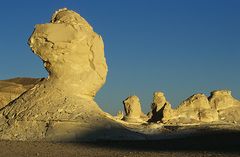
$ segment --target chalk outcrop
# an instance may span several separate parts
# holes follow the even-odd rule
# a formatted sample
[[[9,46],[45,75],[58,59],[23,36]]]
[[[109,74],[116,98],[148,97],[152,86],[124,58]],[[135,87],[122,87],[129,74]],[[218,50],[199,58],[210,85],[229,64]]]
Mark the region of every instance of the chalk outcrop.
[[[219,122],[240,123],[240,102],[236,99],[231,96],[231,91],[223,90],[215,91],[210,93],[212,94],[208,97],[204,94],[197,94],[193,95],[185,100],[175,109],[172,108],[170,103],[167,100],[163,92],[154,92],[153,97],[153,102],[151,105],[151,112],[147,113],[148,118],[142,118],[144,114],[142,114],[141,107],[138,96],[132,96],[128,98],[124,101],[125,113],[126,111],[125,121],[136,121],[139,119],[152,123],[175,124],[173,125],[185,124],[208,123]]]
[[[201,94],[197,94],[190,97],[186,100],[181,103],[178,108],[174,109],[173,110],[170,106],[166,106],[163,110],[163,119],[162,119],[164,123],[172,123],[177,124],[181,123],[185,124],[198,123],[207,123],[221,121],[228,122],[232,122],[236,123],[240,121],[240,102],[234,98],[232,96],[230,91],[222,90],[220,91],[215,91],[211,93],[210,97],[205,96],[207,95]]]
[[[169,107],[165,109],[164,110],[164,116],[163,120],[166,124],[166,122],[175,123],[188,123],[205,122],[209,122],[218,121],[218,115],[217,111],[212,108],[211,107],[207,96],[203,94],[197,94],[190,97],[186,100],[181,103],[177,109],[172,109]]]
[[[152,122],[159,122],[157,121],[161,122],[163,118],[163,112],[165,107],[167,106],[171,106],[169,102],[167,101],[163,92],[154,92],[153,97],[153,102],[151,106],[152,111],[151,111],[149,115],[150,115],[150,117],[149,121]]]
[[[240,123],[240,101],[236,99],[231,95],[231,91],[223,90],[219,91],[213,91],[210,96],[209,99],[210,104],[213,109],[217,110],[219,118],[221,121],[237,123]]]
[[[36,25],[34,32],[29,40],[29,44],[35,54],[37,54],[43,61],[45,67],[49,73],[48,83],[53,84],[66,92],[69,92],[78,96],[86,96],[90,98],[95,96],[98,90],[102,87],[106,80],[107,70],[107,66],[106,61],[104,55],[104,45],[101,36],[94,32],[91,26],[87,22],[87,21],[78,14],[70,10],[65,9],[61,9],[54,14],[49,24],[42,24]]]
[[[34,53],[42,59],[45,67],[49,73],[49,77],[42,80],[19,97],[7,105],[0,113],[0,129],[1,131],[0,138],[10,140],[32,140],[47,139],[54,140],[60,138],[70,138],[69,136],[76,138],[77,134],[83,135],[82,129],[88,130],[92,127],[96,128],[101,126],[110,125],[111,121],[104,118],[105,114],[99,107],[94,100],[94,96],[106,81],[107,69],[106,60],[104,56],[104,45],[101,36],[94,32],[92,28],[85,19],[75,12],[64,8],[57,11],[52,17],[50,23],[36,25],[33,33],[29,40],[29,44]],[[80,127],[84,125],[87,127]]]
[[[125,114],[124,119],[124,120],[130,122],[137,122],[141,121],[141,117],[142,113],[140,101],[138,97],[134,95],[135,96],[130,96],[125,100],[123,102],[126,116]]]

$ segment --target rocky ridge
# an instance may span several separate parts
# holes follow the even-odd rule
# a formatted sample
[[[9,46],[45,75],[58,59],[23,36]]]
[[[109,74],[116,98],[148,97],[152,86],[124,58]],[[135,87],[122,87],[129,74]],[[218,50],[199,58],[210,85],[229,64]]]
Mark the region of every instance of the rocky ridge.
[[[185,100],[175,109],[172,108],[170,103],[165,99],[164,93],[160,92],[155,92],[153,95],[153,102],[151,106],[152,111],[148,113],[149,118],[148,122],[168,124],[174,125],[189,124],[208,123],[217,122],[236,123],[240,123],[240,102],[231,95],[231,91],[225,90],[219,90],[211,92],[209,97],[203,94],[196,94],[190,97]],[[135,107],[130,110],[137,110]],[[131,106],[134,107],[134,105]]]

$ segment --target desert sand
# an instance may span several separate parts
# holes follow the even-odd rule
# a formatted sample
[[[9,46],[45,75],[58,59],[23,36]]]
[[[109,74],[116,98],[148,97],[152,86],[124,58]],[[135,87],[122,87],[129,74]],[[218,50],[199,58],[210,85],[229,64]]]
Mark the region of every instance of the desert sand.
[[[239,143],[240,136],[239,132],[226,132],[210,132],[196,136],[187,138],[183,138],[169,139],[153,141],[107,141],[72,143],[64,143],[42,142],[37,141],[33,142],[11,141],[1,141],[0,144],[1,149],[0,156],[3,157],[16,157],[14,156],[23,157],[29,156],[34,157],[66,157],[70,156],[75,157],[79,156],[83,157],[87,156],[96,157],[159,157],[179,157],[183,156],[190,157],[194,157],[198,156],[205,157],[235,157],[240,156],[239,147],[240,141]]]
[[[21,156],[47,156],[49,151],[54,156],[80,156],[125,156],[190,156],[201,155],[224,156],[235,155],[240,145],[240,101],[234,98],[229,90],[223,90],[213,91],[209,96],[199,93],[193,95],[183,102],[174,110],[166,99],[164,93],[160,91],[154,92],[150,111],[146,114],[141,111],[140,98],[135,95],[127,98],[123,101],[124,112],[120,111],[116,117],[102,110],[94,100],[95,95],[105,83],[108,69],[104,52],[104,44],[101,36],[95,32],[88,22],[76,12],[63,8],[55,12],[51,18],[50,23],[36,25],[34,30],[28,42],[33,52],[42,59],[44,66],[50,75],[46,78],[17,78],[0,81],[0,136],[2,148],[6,150],[1,155],[15,156],[17,154]],[[227,155],[225,151],[232,152]],[[65,142],[63,143],[52,143],[54,142]],[[15,148],[13,151],[10,146]],[[190,152],[183,151],[188,149]]]

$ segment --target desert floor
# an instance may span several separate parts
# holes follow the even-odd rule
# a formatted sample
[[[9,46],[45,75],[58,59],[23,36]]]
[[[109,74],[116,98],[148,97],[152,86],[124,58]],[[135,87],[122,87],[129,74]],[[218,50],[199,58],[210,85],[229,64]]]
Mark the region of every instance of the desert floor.
[[[130,157],[173,157],[177,156],[184,157],[189,157],[202,156],[206,157],[221,156],[227,157],[234,156],[240,156],[240,132],[215,132],[213,133],[207,133],[186,137],[177,138],[171,139],[167,139],[152,141],[120,141],[116,142],[112,141],[102,141],[87,143],[88,142],[82,143],[61,143],[39,142],[28,142],[6,141],[0,141],[0,149],[1,147],[0,156],[3,157],[38,157],[36,156],[45,157],[73,157],[77,156],[86,157]]]

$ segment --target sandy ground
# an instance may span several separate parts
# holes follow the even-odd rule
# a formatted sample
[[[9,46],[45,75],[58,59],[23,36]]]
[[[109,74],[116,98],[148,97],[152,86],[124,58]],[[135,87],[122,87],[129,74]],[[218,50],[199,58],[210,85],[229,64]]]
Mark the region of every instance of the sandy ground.
[[[235,151],[223,151],[189,150],[159,150],[143,149],[145,148],[139,149],[123,149],[110,146],[106,147],[95,145],[84,143],[56,143],[34,142],[12,142],[2,141],[0,144],[1,151],[0,154],[1,157],[178,157],[176,156],[183,157],[193,157],[197,156],[210,157],[221,157],[240,156],[240,153]],[[161,145],[157,146],[161,148]]]
[[[27,142],[5,141],[0,141],[0,157],[79,157],[146,157],[213,157],[223,157],[240,156],[240,131],[219,131],[217,132],[210,132],[186,137],[148,141],[102,141],[87,143],[61,143],[39,142]]]

